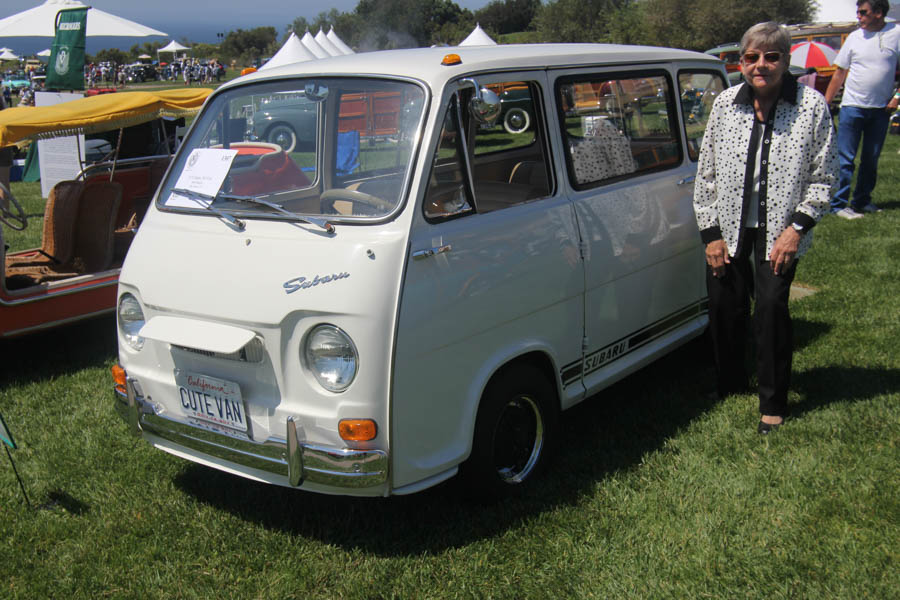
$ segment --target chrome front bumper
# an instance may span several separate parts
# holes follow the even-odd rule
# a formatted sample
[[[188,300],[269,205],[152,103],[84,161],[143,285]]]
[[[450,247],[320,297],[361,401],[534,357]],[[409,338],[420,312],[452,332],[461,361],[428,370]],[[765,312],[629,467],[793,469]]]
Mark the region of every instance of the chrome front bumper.
[[[152,405],[136,393],[132,378],[127,378],[126,394],[117,388],[115,392],[115,408],[137,436],[145,432],[197,452],[242,466],[285,477],[290,485],[296,487],[308,482],[339,488],[365,488],[384,484],[387,480],[388,454],[381,450],[358,450],[305,443],[298,439],[297,426],[292,417],[287,419],[285,438],[270,438],[262,442],[234,438],[178,421],[156,413]]]

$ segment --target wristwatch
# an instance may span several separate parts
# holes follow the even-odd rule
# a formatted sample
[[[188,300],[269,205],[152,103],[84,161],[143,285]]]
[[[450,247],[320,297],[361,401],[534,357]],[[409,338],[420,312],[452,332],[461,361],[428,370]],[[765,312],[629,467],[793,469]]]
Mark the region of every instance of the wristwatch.
[[[804,227],[800,224],[795,222],[792,222],[792,226],[796,232],[797,230],[797,232],[802,235],[806,232],[805,231]]]

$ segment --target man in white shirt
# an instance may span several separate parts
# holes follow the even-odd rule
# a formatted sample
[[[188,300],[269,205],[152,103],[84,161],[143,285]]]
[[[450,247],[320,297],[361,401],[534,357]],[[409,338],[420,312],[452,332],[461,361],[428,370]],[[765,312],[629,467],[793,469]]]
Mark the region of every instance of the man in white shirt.
[[[860,27],[847,37],[835,61],[837,68],[824,96],[828,104],[846,82],[840,109],[838,129],[839,175],[838,189],[832,200],[832,211],[842,218],[855,219],[880,210],[870,200],[877,178],[877,164],[889,125],[889,118],[900,102],[900,91],[895,90],[894,77],[900,55],[900,28],[894,23],[885,23],[885,16],[889,9],[888,0],[857,0],[857,15]],[[851,198],[851,183],[856,155],[859,150],[860,164],[856,187]]]

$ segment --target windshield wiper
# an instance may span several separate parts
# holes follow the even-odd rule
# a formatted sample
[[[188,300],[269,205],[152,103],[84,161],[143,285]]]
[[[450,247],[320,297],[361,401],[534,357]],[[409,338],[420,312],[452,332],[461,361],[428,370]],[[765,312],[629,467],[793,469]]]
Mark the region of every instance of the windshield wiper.
[[[282,214],[305,223],[319,227],[330,233],[334,233],[335,229],[333,225],[326,220],[308,216],[302,216],[287,210],[278,204],[258,197],[223,193],[219,193],[216,197],[237,201],[263,205],[269,207]]]
[[[197,202],[199,206],[217,215],[241,231],[245,230],[245,223],[241,220],[223,211],[217,209],[212,206],[212,202],[215,200],[215,196],[212,196],[191,190],[182,188],[174,188],[170,191],[196,200],[204,200],[208,202],[207,204]]]

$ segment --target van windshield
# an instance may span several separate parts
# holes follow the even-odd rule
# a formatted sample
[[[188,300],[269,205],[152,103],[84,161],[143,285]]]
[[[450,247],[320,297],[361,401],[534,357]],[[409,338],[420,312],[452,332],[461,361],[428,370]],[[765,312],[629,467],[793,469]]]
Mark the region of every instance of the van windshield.
[[[233,88],[214,97],[195,123],[162,187],[158,202],[168,208],[203,209],[208,205],[226,213],[269,218],[289,218],[289,214],[327,216],[331,221],[371,219],[388,215],[400,204],[407,184],[425,100],[425,90],[412,83],[392,80],[357,78],[311,78],[266,82]],[[266,200],[262,204],[249,199]]]

